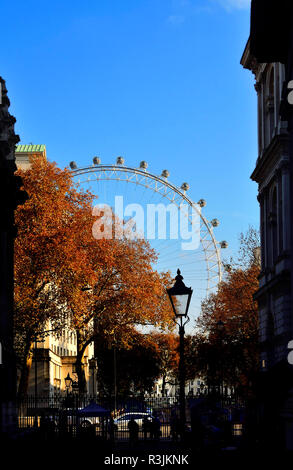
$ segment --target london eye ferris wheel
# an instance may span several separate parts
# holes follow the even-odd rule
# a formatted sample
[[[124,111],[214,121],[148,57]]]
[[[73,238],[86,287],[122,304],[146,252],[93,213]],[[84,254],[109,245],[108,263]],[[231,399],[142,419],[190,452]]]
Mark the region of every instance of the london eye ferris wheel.
[[[206,202],[203,198],[194,202],[188,194],[189,186],[186,182],[179,187],[170,182],[168,169],[163,170],[160,176],[154,174],[150,172],[146,161],[141,161],[139,167],[135,168],[125,165],[124,157],[117,157],[115,164],[103,164],[99,157],[94,157],[92,166],[78,167],[75,162],[70,162],[71,173],[75,180],[83,187],[90,190],[97,197],[96,202],[101,206],[106,205],[115,209],[118,200],[120,212],[122,203],[124,212],[118,215],[131,218],[130,214],[134,209],[141,215],[136,221],[144,238],[148,239],[151,246],[157,253],[158,259],[154,268],[162,272],[170,271],[171,275],[175,276],[177,268],[181,269],[186,284],[192,287],[194,292],[190,308],[191,321],[195,319],[200,313],[201,303],[210,293],[215,291],[222,278],[221,250],[228,247],[226,240],[218,243],[213,232],[219,224],[218,219],[207,220],[203,213]]]

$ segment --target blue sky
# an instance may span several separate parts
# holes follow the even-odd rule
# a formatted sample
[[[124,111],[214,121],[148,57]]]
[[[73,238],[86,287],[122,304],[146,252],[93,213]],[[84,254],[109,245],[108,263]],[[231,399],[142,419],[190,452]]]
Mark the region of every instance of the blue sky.
[[[3,0],[1,6],[1,64],[0,73],[6,80],[11,102],[11,111],[17,119],[16,130],[24,143],[46,144],[48,157],[64,167],[73,159],[80,165],[90,164],[94,155],[99,155],[104,163],[114,162],[117,155],[123,155],[128,166],[137,166],[141,160],[148,160],[150,171],[159,175],[166,167],[170,172],[170,180],[179,186],[184,180],[190,184],[190,196],[196,201],[201,198],[208,200],[205,215],[209,218],[218,217],[222,224],[217,230],[217,238],[227,240],[231,246],[226,255],[233,253],[238,245],[237,239],[240,232],[247,229],[249,224],[258,226],[257,186],[249,179],[257,156],[256,135],[256,104],[252,75],[241,67],[239,62],[249,34],[249,0],[97,0],[40,2],[33,0],[8,2]]]

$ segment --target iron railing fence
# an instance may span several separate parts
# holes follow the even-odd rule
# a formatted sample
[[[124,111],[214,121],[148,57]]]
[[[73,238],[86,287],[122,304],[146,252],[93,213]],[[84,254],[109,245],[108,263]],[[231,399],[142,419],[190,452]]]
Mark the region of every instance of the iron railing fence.
[[[143,439],[177,439],[179,431],[179,397],[116,397],[104,398],[88,395],[68,394],[70,395],[36,396],[28,396],[17,399],[17,409],[18,429],[23,433],[37,432],[47,437],[70,436],[74,437],[93,436],[114,440]],[[190,411],[191,407],[201,405],[201,415],[209,417],[212,407],[221,419],[232,422],[236,412],[240,416],[245,407],[244,401],[234,396],[221,396],[213,394],[186,398],[186,418],[187,430],[191,425],[192,415]],[[240,417],[233,422],[241,423]],[[90,411],[85,408],[90,406]]]
[[[170,420],[172,411],[179,415],[179,405],[177,397],[169,397],[163,398],[155,397],[133,398],[108,398],[100,399],[96,396],[84,395],[56,395],[52,396],[28,396],[21,398],[17,402],[18,428],[24,432],[37,429],[45,434],[54,434],[58,435],[69,434],[74,437],[89,434],[106,438],[123,440],[131,438],[131,424],[132,418],[137,425],[137,439],[143,439],[170,438]],[[92,405],[92,411],[85,410],[88,405]]]

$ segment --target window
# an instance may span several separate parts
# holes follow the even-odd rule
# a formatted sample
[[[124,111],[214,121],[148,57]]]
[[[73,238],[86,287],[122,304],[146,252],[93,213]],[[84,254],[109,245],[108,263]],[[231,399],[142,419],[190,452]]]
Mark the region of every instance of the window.
[[[272,262],[275,263],[278,255],[278,237],[277,216],[277,191],[276,187],[275,187],[272,194],[271,209],[271,214],[270,219],[271,224],[272,252]]]
[[[258,147],[259,155],[261,154],[263,147],[262,128],[263,124],[262,113],[262,96],[261,87],[258,83],[258,87],[257,91],[258,95],[257,96],[258,102],[257,107],[258,105]]]
[[[232,432],[233,436],[242,436],[243,430],[243,424],[241,423],[233,424]]]
[[[281,91],[280,74],[280,70],[281,64],[278,64],[276,67],[276,74],[275,93],[275,106],[277,114],[278,115],[279,115],[279,111],[281,96]]]
[[[274,341],[275,329],[275,324],[274,315],[272,312],[268,312],[267,316],[266,329],[267,352],[267,356],[268,366],[272,365],[274,361],[275,357],[275,345]]]
[[[283,193],[282,195],[283,191],[282,177],[280,177],[278,184],[279,201],[278,202],[278,239],[279,239],[278,243],[279,253],[282,253],[283,249]]]
[[[260,207],[260,229],[261,249],[261,269],[263,270],[265,269],[266,259],[266,247],[267,249],[266,240],[266,203],[265,199],[263,195],[259,195]]]
[[[274,318],[272,313],[270,312],[268,313],[267,322],[267,335],[268,339],[272,339],[274,335]]]

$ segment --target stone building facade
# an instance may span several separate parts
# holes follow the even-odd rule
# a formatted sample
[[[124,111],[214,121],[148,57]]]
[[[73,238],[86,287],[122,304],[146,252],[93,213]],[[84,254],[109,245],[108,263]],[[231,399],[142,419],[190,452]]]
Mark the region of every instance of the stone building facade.
[[[251,177],[258,185],[258,199],[260,207],[261,263],[261,273],[259,279],[259,290],[255,296],[259,305],[259,319],[261,354],[261,368],[266,371],[281,361],[287,359],[288,351],[288,343],[293,337],[293,324],[291,312],[290,277],[290,185],[289,162],[289,136],[287,130],[287,123],[281,120],[279,112],[280,107],[283,83],[285,79],[285,69],[282,63],[259,63],[250,55],[250,43],[248,42],[241,61],[242,65],[253,72],[256,80],[255,87],[257,93],[258,119],[258,155],[255,168]]]
[[[261,263],[261,272],[259,278],[259,289],[255,295],[259,308],[260,374],[257,390],[258,423],[260,423],[259,438],[270,447],[293,450],[293,368],[288,362],[288,344],[293,338],[292,291],[292,182],[292,148],[290,142],[291,138],[286,117],[282,111],[286,95],[284,91],[288,80],[288,75],[285,65],[281,62],[266,62],[254,56],[250,37],[241,60],[242,66],[254,73],[257,98],[258,130],[258,154],[255,168],[251,177],[258,185],[258,199],[260,207]]]
[[[15,160],[15,146],[19,139],[14,130],[15,118],[9,114],[9,109],[10,103],[7,95],[7,91],[5,82],[0,76],[0,201],[0,218],[1,222],[0,227],[0,349],[1,353],[0,362],[0,433],[12,433],[15,425],[14,401],[16,390],[16,374],[15,359],[13,345],[13,271],[14,239],[17,233],[14,223],[14,211],[18,204],[24,203],[27,198],[27,194],[21,190],[22,183],[20,178],[14,175],[16,169]]]
[[[78,378],[76,372],[76,367],[77,343],[76,333],[68,328],[64,328],[59,335],[48,334],[42,342],[38,342],[34,346],[32,366],[30,372],[28,386],[28,395],[37,395],[43,398],[49,397],[61,394],[66,392],[65,379],[68,373],[73,381],[73,386],[78,384]],[[86,391],[89,395],[96,396],[97,392],[97,364],[94,355],[94,347],[92,342],[87,348],[83,359],[86,384]],[[69,391],[78,391],[78,387],[77,389]]]

